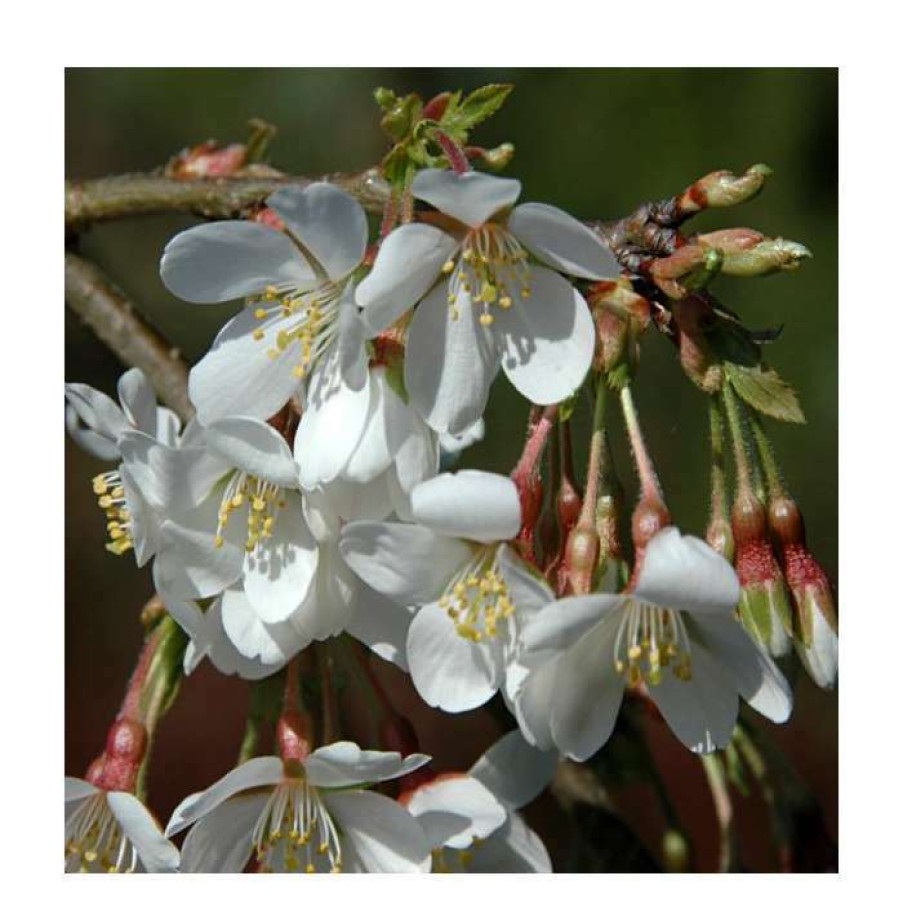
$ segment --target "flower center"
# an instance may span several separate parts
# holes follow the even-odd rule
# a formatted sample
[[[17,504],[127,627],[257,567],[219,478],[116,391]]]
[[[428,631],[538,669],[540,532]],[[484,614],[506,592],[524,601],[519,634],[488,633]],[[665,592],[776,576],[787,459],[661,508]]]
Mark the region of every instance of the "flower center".
[[[110,541],[106,545],[107,550],[117,555],[121,555],[133,548],[133,536],[131,530],[131,518],[126,500],[120,472],[116,470],[97,475],[93,480],[93,491],[98,497],[98,506],[105,511],[107,519],[106,526]]]
[[[431,851],[432,859],[432,873],[464,873],[468,871],[474,856],[474,848],[484,841],[480,838],[474,838],[469,848],[461,849],[446,847],[435,848]]]
[[[224,544],[223,532],[227,526],[232,515],[247,504],[247,527],[246,550],[252,553],[262,539],[271,538],[277,511],[285,507],[284,488],[241,471],[235,471],[225,489],[220,507],[214,545],[220,549]]]
[[[469,232],[463,242],[458,265],[451,259],[444,264],[443,272],[450,273],[448,300],[451,308],[453,320],[458,318],[457,299],[462,290],[470,296],[472,303],[481,307],[479,321],[484,326],[490,326],[495,320],[495,309],[509,310],[515,297],[526,299],[530,294],[530,271],[526,253],[517,240],[502,226],[491,222]]]
[[[73,813],[66,825],[65,857],[67,869],[73,869],[77,866],[80,872],[133,872],[137,864],[137,853],[131,842],[122,831],[107,803],[105,793],[98,792],[85,800]]]
[[[688,681],[692,678],[690,642],[680,612],[663,608],[630,598],[626,604],[614,645],[614,664],[616,672],[622,675],[629,687],[636,687],[643,681],[649,686],[657,686],[670,669],[677,680]]]
[[[496,561],[496,548],[490,547],[476,556],[466,567],[452,578],[438,602],[455,624],[457,633],[463,638],[476,642],[496,636],[500,626],[514,614],[515,608],[510,598],[507,585],[500,573]]]
[[[257,822],[252,837],[258,859],[264,871],[291,872],[303,871],[310,873],[325,871],[337,873],[342,871],[341,845],[337,828],[329,812],[316,789],[309,786],[304,778],[288,778],[275,788]]]
[[[263,341],[268,335],[272,342],[266,353],[274,361],[284,353],[297,353],[299,358],[292,373],[299,379],[306,377],[319,357],[328,346],[337,331],[339,304],[343,286],[327,281],[314,289],[302,292],[281,290],[275,286],[268,286],[262,295],[250,302],[255,309],[254,316],[261,324],[253,333],[254,340]]]

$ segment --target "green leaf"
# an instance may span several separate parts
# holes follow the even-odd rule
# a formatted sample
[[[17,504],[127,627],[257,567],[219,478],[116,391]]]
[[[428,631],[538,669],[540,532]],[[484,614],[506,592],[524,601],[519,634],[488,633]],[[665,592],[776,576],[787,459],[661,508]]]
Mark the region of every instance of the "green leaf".
[[[745,402],[763,414],[785,422],[804,424],[807,421],[794,391],[779,375],[775,370],[758,365],[754,367],[742,366],[731,361],[725,361],[725,370],[730,383]]]
[[[442,118],[441,125],[450,130],[467,132],[493,115],[503,104],[513,88],[512,84],[489,84],[474,90],[459,104],[456,96],[449,104]]]

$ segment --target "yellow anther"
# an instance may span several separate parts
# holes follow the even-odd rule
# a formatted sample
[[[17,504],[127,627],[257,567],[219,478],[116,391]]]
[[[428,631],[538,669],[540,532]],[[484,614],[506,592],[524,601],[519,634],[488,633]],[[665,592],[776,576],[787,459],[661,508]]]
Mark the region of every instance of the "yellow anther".
[[[453,270],[454,266],[454,259],[450,258],[444,262],[442,268],[442,272],[447,275]]]
[[[268,314],[268,310],[261,308],[257,308],[254,313],[255,318],[259,320],[265,319]]]
[[[497,300],[498,295],[498,291],[493,284],[487,282],[482,285],[480,295],[480,299],[483,303],[492,304]]]
[[[487,313],[483,313],[479,318],[480,324],[484,326],[490,326],[494,322],[494,318],[491,314]]]
[[[236,509],[240,508],[244,503],[244,496],[241,492],[237,492],[230,500],[229,503],[232,509]]]
[[[260,496],[255,496],[252,502],[252,508],[256,511],[262,511],[266,508],[266,503],[264,499]]]
[[[513,303],[511,297],[504,295],[498,301],[499,305],[502,309],[507,310],[511,308]]]
[[[316,870],[315,866],[311,863],[309,863],[306,867],[306,871],[309,875],[316,872]]]
[[[222,548],[224,544],[224,539],[221,535],[217,535],[214,539],[214,544],[217,549]]]
[[[263,339],[265,334],[263,330],[259,328],[254,330],[252,334],[255,341],[259,341]]]

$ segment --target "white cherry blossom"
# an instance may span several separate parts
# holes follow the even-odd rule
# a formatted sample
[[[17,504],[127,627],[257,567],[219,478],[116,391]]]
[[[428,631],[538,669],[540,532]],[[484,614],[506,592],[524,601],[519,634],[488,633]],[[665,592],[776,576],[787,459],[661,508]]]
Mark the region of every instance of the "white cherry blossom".
[[[178,849],[164,837],[160,827],[141,801],[132,794],[119,791],[106,791],[82,779],[65,777],[65,871],[102,872],[173,872],[178,870],[180,858]]]
[[[414,523],[356,522],[343,528],[340,547],[345,560],[366,584],[400,604],[417,608],[407,636],[407,660],[416,689],[428,704],[453,712],[477,708],[504,685],[513,658],[519,631],[544,601],[535,590],[535,580],[504,543],[516,535],[522,522],[517,489],[509,478],[477,471],[440,475],[417,486],[410,497]]]
[[[431,858],[425,835],[416,820],[395,801],[363,787],[408,774],[425,764],[430,757],[417,754],[403,758],[397,753],[361,750],[356,744],[344,741],[318,748],[302,762],[271,756],[252,759],[238,766],[206,791],[189,796],[175,811],[165,833],[170,837],[193,825],[182,846],[182,870],[188,872],[241,872],[253,855],[262,871],[325,872],[428,872]]]
[[[252,302],[222,328],[209,352],[190,372],[189,393],[203,425],[233,414],[270,418],[294,395],[317,361],[340,334],[340,310],[353,294],[351,277],[362,261],[368,240],[368,224],[362,207],[344,191],[321,181],[304,187],[285,186],[267,198],[267,206],[282,219],[286,232],[256,222],[234,221],[203,224],[179,234],[167,245],[161,263],[161,277],[171,292],[188,302],[205,304],[247,298]]]
[[[614,278],[620,270],[614,256],[596,235],[568,214],[545,204],[525,204],[511,210],[521,191],[520,182],[479,173],[429,170],[418,173],[413,184],[414,195],[444,213],[447,232],[425,222],[403,225],[385,238],[371,273],[359,285],[356,297],[372,336],[385,329],[418,302],[406,339],[405,383],[412,402],[436,432],[460,434],[480,418],[492,383],[500,366],[516,389],[537,405],[561,401],[579,388],[590,365],[595,341],[594,325],[583,297],[555,269],[583,279]],[[528,250],[542,262],[542,266],[528,263]]]
[[[524,630],[519,661],[524,670],[514,696],[518,723],[528,740],[543,749],[555,748],[576,761],[586,760],[609,740],[626,686],[644,686],[675,735],[693,752],[706,753],[728,746],[738,713],[738,695],[773,722],[784,722],[790,715],[792,699],[788,684],[769,657],[748,636],[734,615],[741,588],[731,565],[699,539],[681,535],[674,526],[661,530],[648,544],[635,588],[624,595],[600,594],[563,599],[542,609]]]

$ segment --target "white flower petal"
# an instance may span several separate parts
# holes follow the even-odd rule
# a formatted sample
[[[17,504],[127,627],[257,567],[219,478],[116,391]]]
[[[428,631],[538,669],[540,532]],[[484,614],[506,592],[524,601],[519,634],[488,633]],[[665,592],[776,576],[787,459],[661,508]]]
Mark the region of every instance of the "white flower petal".
[[[299,632],[316,640],[322,640],[337,635],[347,628],[353,612],[358,582],[339,554],[336,544],[320,545],[316,580],[311,586],[303,602],[291,618],[292,624]]]
[[[431,288],[440,274],[443,265],[456,251],[458,244],[451,236],[432,226],[420,223],[404,224],[391,232],[382,243],[370,274],[358,285],[355,297],[358,304],[364,309],[363,320],[369,336],[374,336],[388,328]]]
[[[284,499],[286,506],[276,512],[271,536],[260,540],[254,550],[246,555],[244,565],[244,586],[250,605],[261,619],[268,623],[276,623],[288,620],[300,606],[310,587],[317,569],[318,559],[318,547],[305,521],[300,493],[289,492]]]
[[[490,642],[474,642],[459,635],[451,618],[438,604],[429,604],[416,613],[409,631],[407,645],[407,656],[412,680],[420,696],[430,705],[452,713],[471,710],[488,701],[497,691],[502,677]]]
[[[558,402],[573,394],[581,385],[591,364],[595,342],[595,328],[585,300],[564,278],[548,269],[532,266],[530,270],[530,297],[516,296],[510,310],[500,311],[493,326],[501,344],[501,365],[507,377],[518,391],[534,403],[545,405]]]
[[[316,182],[304,188],[296,185],[287,186],[270,195],[265,204],[278,214],[288,228],[313,255],[324,268],[332,282],[338,282],[353,271],[363,258],[368,238],[368,228],[366,216],[360,204],[347,193],[333,185],[323,182]]]
[[[341,520],[346,522],[359,521],[376,521],[386,519],[393,511],[393,499],[389,485],[389,471],[365,484],[355,483],[341,479],[334,480],[324,488],[324,493],[327,497],[330,505]]]
[[[206,432],[206,440],[210,447],[238,470],[260,477],[278,486],[293,487],[298,486],[297,469],[291,450],[282,435],[267,423],[250,417],[233,416],[216,421],[209,426]]]
[[[497,561],[501,574],[508,586],[518,614],[524,616],[521,620],[526,620],[555,600],[553,593],[545,582],[531,573],[526,565],[508,545],[504,545],[498,550]]]
[[[443,775],[438,778],[417,788],[405,802],[406,809],[418,819],[427,836],[430,847],[435,849],[447,846],[456,849],[464,849],[470,846],[475,839],[484,839],[503,825],[507,817],[506,809],[480,781],[465,775]],[[447,820],[431,820],[430,815],[447,813],[460,816],[466,821],[453,827]]]
[[[368,872],[428,872],[431,865],[431,854],[424,834],[414,818],[400,805],[384,796],[364,790],[329,793],[325,798],[327,807],[338,823],[343,834],[343,843],[348,843]]]
[[[340,299],[338,317],[338,334],[336,341],[342,378],[351,389],[356,391],[362,389],[368,375],[369,359],[365,345],[366,329],[364,322],[355,302],[355,286],[349,283]]]
[[[650,695],[671,729],[681,742],[694,753],[708,754],[729,745],[738,714],[739,707],[737,690],[734,682],[721,664],[703,646],[691,644],[691,662],[692,676],[690,680],[681,680],[668,673],[658,685],[647,687]]]
[[[413,182],[413,194],[455,219],[472,227],[480,226],[500,211],[512,206],[520,195],[522,185],[518,180],[502,178],[474,171],[458,174],[447,170],[427,169],[418,173]]]
[[[378,593],[362,582],[358,587],[353,614],[347,628],[347,632],[365,645],[381,658],[394,664],[403,670],[408,671],[406,655],[406,642],[408,630],[413,617],[412,611],[392,599]]]
[[[568,597],[546,606],[531,619],[523,631],[521,638],[525,652],[540,653],[569,649],[586,633],[607,617],[618,611],[624,603],[623,596],[612,594],[596,594],[586,596]]]
[[[481,756],[469,771],[470,775],[479,781],[498,799],[506,806],[512,809],[522,808],[538,796],[550,782],[558,760],[557,754],[552,751],[541,751],[527,742],[519,730],[513,730],[501,738]]]
[[[468,870],[473,873],[550,873],[552,869],[551,859],[542,841],[537,834],[529,828],[523,818],[514,812],[510,812],[506,825],[473,850],[473,857]]]
[[[740,585],[734,570],[726,560],[700,539],[692,536],[682,536],[675,527],[665,527],[649,541],[641,567],[638,581],[633,595],[658,606],[697,613],[732,611],[740,599]]]
[[[271,671],[284,666],[288,660],[310,642],[287,623],[267,623],[261,620],[250,604],[244,592],[237,590],[228,590],[223,593],[221,607],[221,623],[226,636],[239,654],[250,660],[258,660],[266,670]],[[234,667],[229,670],[239,670],[234,655],[228,663]]]
[[[142,803],[133,795],[128,792],[107,792],[107,803],[123,831],[133,845],[144,868],[149,872],[174,872],[178,870],[180,859],[179,849],[165,838],[160,827]]]
[[[307,777],[312,786],[323,788],[336,788],[387,781],[415,771],[430,761],[430,756],[418,753],[403,758],[398,752],[363,750],[354,742],[340,741],[317,749],[309,755],[304,764]]]
[[[339,546],[342,556],[354,572],[366,583],[379,592],[403,604],[423,604],[438,600],[452,576],[472,558],[472,550],[463,542],[438,535],[420,525],[362,522],[349,524],[343,529]]]
[[[272,359],[268,353],[276,347],[275,329],[292,329],[292,319],[271,317],[261,325],[255,314],[256,308],[248,307],[231,319],[219,333],[211,349],[191,370],[189,376],[189,395],[197,411],[198,420],[205,426],[217,420],[233,415],[243,415],[265,420],[277,413],[295,392],[301,380],[294,371],[300,360],[300,352],[290,347]],[[253,337],[257,329],[263,329],[264,337],[258,340]]]
[[[157,406],[155,393],[146,376],[139,368],[132,368],[124,373],[120,378],[117,385],[118,395],[121,407],[132,425],[136,430],[155,436],[157,429]]]
[[[833,688],[836,684],[838,664],[838,633],[822,614],[818,605],[812,603],[812,643],[808,647],[802,642],[795,642],[796,652],[815,684],[823,689]]]
[[[692,638],[705,647],[728,673],[734,678],[735,685],[740,694],[755,709],[776,723],[783,723],[789,718],[792,708],[792,693],[785,678],[769,656],[757,646],[731,614],[720,615],[714,614],[708,615],[696,614],[687,618],[687,626]]]
[[[65,397],[79,417],[90,430],[113,443],[117,442],[122,432],[132,427],[126,416],[108,396],[85,384],[75,383],[67,383],[65,387]]]
[[[186,837],[182,846],[182,871],[188,873],[241,873],[251,856],[253,848],[253,835],[256,825],[270,794],[258,792],[229,799],[198,821]]]
[[[311,489],[336,479],[345,467],[358,444],[366,427],[372,391],[372,380],[367,379],[359,390],[354,390],[342,378],[338,349],[333,347],[322,359],[312,374],[307,399],[308,403],[299,424],[294,443],[295,458],[298,463],[301,483],[304,488]]]
[[[120,457],[116,442],[100,434],[89,428],[84,427],[75,408],[68,403],[65,408],[65,424],[67,432],[72,440],[82,449],[94,457],[106,461],[116,461]]]
[[[510,539],[517,535],[521,525],[521,508],[516,486],[510,478],[482,471],[467,470],[452,474],[441,474],[416,486],[411,495],[411,506],[414,517],[418,522],[440,534],[486,543]]]
[[[185,301],[204,304],[215,303],[262,293],[268,286],[285,287],[305,287],[314,285],[317,279],[292,241],[283,233],[261,224],[242,221],[224,221],[199,225],[178,234],[166,245],[160,266],[160,277],[171,292]]]
[[[526,677],[521,682],[514,699],[514,708],[519,727],[528,742],[542,750],[550,750],[554,745],[551,730],[551,707],[557,672],[561,655],[549,657],[542,665],[531,669]]]
[[[551,732],[556,747],[566,756],[577,761],[585,761],[607,742],[614,728],[624,691],[624,682],[614,669],[613,656],[617,625],[613,618],[602,622],[583,636],[560,660],[551,699]]]
[[[66,776],[64,784],[65,789],[64,794],[64,799],[66,803],[76,802],[100,792],[102,792],[96,786],[85,780],[78,778]]]
[[[457,456],[466,449],[485,438],[485,421],[481,418],[461,433],[456,435],[445,433],[439,437],[440,447],[444,462],[446,455],[450,459]]]
[[[614,255],[598,236],[575,218],[555,207],[540,203],[526,203],[515,208],[508,220],[508,228],[516,238],[544,263],[553,268],[577,277],[596,280],[617,278],[621,269]]]
[[[486,406],[490,387],[498,371],[500,355],[493,332],[479,323],[477,309],[463,288],[456,301],[457,318],[453,320],[448,301],[448,281],[443,279],[422,301],[415,312],[408,334],[404,372],[405,383],[412,405],[437,433],[462,433],[481,417]]]
[[[236,767],[206,790],[198,794],[192,804],[178,808],[166,828],[165,833],[166,837],[170,837],[180,832],[218,807],[226,800],[244,791],[255,788],[276,785],[283,779],[283,762],[277,755],[253,758]]]
[[[367,483],[383,473],[391,465],[410,424],[411,416],[407,407],[396,394],[386,384],[384,371],[380,370],[378,375],[375,370],[371,375],[370,400],[364,428],[357,445],[347,462],[342,473],[343,478],[354,483]]]

